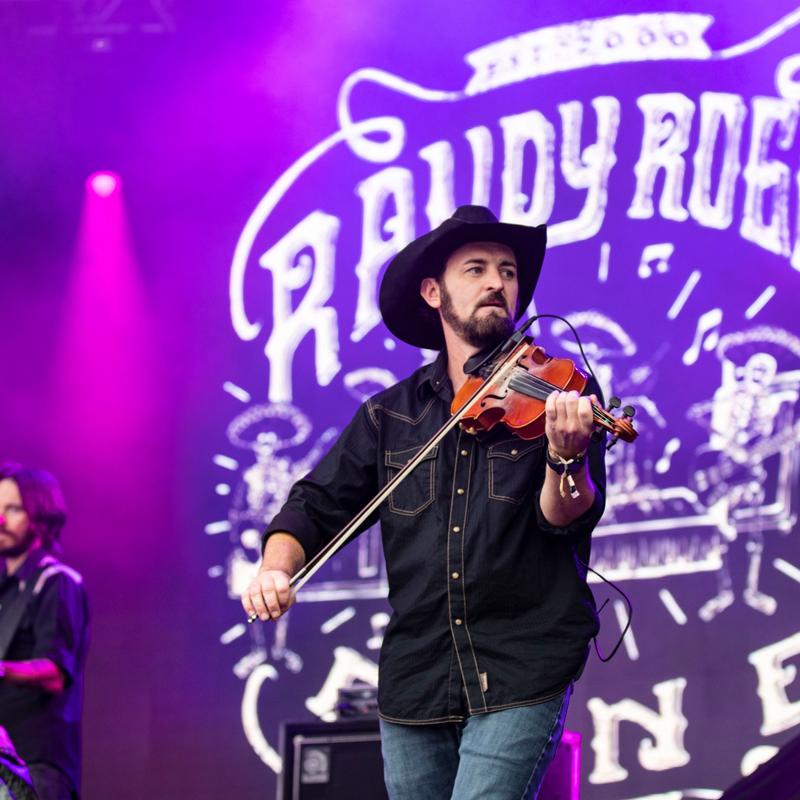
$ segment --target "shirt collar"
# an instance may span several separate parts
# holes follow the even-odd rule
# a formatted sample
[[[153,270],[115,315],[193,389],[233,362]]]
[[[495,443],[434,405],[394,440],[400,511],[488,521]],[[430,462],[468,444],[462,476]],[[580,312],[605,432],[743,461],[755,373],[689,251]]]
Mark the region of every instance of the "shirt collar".
[[[417,388],[418,397],[422,398],[431,392],[436,393],[440,393],[443,388],[449,387],[449,381],[447,373],[447,354],[445,349],[442,349],[434,361],[424,367],[421,372]]]
[[[449,400],[452,400],[452,390],[447,371],[447,349],[442,349],[436,359],[422,369],[417,389],[418,395],[422,400],[426,393],[431,391],[435,393],[449,395]],[[479,360],[495,349],[496,345],[491,344],[472,357]]]
[[[12,577],[22,583],[28,580],[49,556],[48,552],[43,547],[33,547],[23,563],[13,576],[8,576],[4,566],[2,577],[3,580]]]

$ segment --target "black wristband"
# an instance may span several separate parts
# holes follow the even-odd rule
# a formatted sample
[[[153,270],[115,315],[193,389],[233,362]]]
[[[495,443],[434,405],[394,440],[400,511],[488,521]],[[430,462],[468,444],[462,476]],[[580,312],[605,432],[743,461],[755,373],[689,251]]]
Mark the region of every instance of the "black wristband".
[[[579,471],[585,462],[586,450],[583,451],[570,459],[565,459],[551,455],[549,446],[546,452],[546,460],[548,465],[559,475],[565,474],[572,475]]]
[[[566,482],[571,498],[575,499],[581,495],[572,476],[582,468],[586,457],[586,450],[577,454],[572,459],[565,459],[559,456],[551,455],[549,446],[546,451],[546,461],[549,467],[555,471],[561,477],[559,489],[562,497],[566,497],[565,484]]]

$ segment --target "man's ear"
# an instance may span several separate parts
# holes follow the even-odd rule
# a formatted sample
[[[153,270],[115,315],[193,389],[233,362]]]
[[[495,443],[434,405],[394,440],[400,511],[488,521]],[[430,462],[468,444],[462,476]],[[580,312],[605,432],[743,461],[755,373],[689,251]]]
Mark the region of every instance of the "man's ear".
[[[431,277],[427,277],[422,280],[420,287],[420,293],[422,297],[429,306],[435,309],[441,308],[441,298],[439,284],[437,280]]]

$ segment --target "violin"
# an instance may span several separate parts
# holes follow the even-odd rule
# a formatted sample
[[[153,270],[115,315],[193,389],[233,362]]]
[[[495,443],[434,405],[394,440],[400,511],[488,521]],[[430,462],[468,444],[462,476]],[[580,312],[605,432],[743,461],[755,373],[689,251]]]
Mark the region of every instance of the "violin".
[[[589,378],[570,359],[550,357],[528,337],[515,334],[486,368],[477,367],[479,374],[470,376],[455,397],[451,409],[451,416],[417,453],[348,524],[291,578],[290,585],[296,592],[344,545],[382,503],[450,431],[460,424],[469,432],[476,434],[502,423],[513,433],[524,439],[534,439],[545,434],[545,400],[552,391],[583,391]],[[607,430],[613,435],[606,447],[612,447],[619,439],[631,443],[638,435],[630,421],[635,412],[630,406],[625,406],[621,420],[611,412],[620,405],[618,398],[612,398],[609,408],[605,410],[593,403],[593,411],[596,425]],[[254,615],[247,619],[252,622],[258,618]]]
[[[534,344],[532,339],[525,336],[506,359],[513,364],[501,377],[493,376],[471,375],[455,396],[451,406],[451,414],[460,414],[460,423],[466,432],[473,434],[491,430],[496,424],[502,424],[513,434],[525,440],[537,439],[545,434],[545,401],[554,390],[583,392],[589,378],[571,359],[548,356],[543,348]],[[621,405],[618,398],[612,398],[607,409],[592,403],[595,424],[611,433],[608,449],[619,440],[632,443],[638,434],[631,422],[635,412],[631,406],[624,406],[622,419],[615,417],[612,412]],[[470,401],[471,397],[489,382],[489,392],[482,392],[480,400]]]

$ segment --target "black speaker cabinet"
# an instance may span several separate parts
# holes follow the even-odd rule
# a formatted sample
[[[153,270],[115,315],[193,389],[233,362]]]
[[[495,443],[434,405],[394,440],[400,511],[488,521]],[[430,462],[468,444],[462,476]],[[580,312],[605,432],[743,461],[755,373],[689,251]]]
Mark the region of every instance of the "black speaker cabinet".
[[[283,758],[283,769],[278,782],[277,800],[351,800],[356,797],[365,800],[388,800],[383,780],[383,770],[378,723],[376,719],[348,719],[331,723],[313,722],[285,722],[280,727],[280,747]],[[546,775],[539,800],[579,800],[581,735],[565,730],[555,758]]]
[[[351,800],[358,797],[367,800],[388,800],[384,783],[378,719],[348,719],[330,723],[314,722],[282,723],[280,734],[280,746],[283,759],[283,768],[278,781],[278,800]]]

